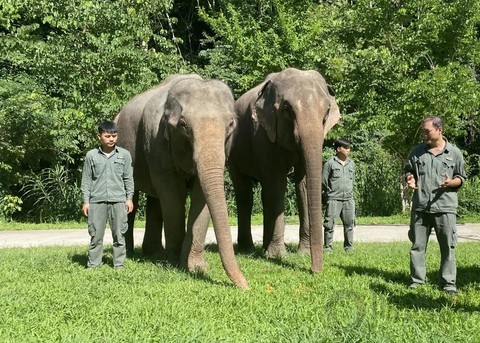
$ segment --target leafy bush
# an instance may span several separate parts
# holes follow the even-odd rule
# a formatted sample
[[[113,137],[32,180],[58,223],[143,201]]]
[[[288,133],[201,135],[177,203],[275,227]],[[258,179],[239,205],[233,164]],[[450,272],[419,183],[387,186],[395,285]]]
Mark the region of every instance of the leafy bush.
[[[459,193],[459,204],[458,211],[459,215],[462,215],[480,213],[480,176],[477,176],[467,180],[460,190]]]
[[[0,199],[0,217],[2,217],[7,221],[13,220],[12,219],[12,215],[17,212],[21,211],[23,202],[22,201],[19,197],[6,194],[1,198]]]
[[[62,166],[58,165],[53,168],[46,168],[39,174],[32,174],[28,179],[22,189],[22,197],[29,210],[26,216],[38,222],[50,222],[76,220],[80,220],[82,215],[80,210],[82,205],[81,192],[77,181],[70,175],[68,170]]]

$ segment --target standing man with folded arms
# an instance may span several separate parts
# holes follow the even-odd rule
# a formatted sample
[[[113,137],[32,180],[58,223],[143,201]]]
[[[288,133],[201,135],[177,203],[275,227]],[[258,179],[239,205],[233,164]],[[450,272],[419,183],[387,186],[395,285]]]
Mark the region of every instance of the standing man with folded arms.
[[[438,116],[429,116],[422,122],[422,133],[424,142],[416,146],[411,152],[404,170],[407,186],[414,190],[412,205],[409,238],[412,243],[410,251],[410,266],[412,283],[409,288],[414,289],[425,284],[426,280],[426,267],[425,256],[427,243],[433,227],[440,247],[441,259],[439,277],[439,285],[442,290],[450,294],[457,294],[456,281],[456,270],[455,248],[457,244],[456,217],[456,211],[458,204],[458,197],[457,192],[466,180],[465,164],[461,151],[443,136],[444,128],[444,123],[442,118]]]

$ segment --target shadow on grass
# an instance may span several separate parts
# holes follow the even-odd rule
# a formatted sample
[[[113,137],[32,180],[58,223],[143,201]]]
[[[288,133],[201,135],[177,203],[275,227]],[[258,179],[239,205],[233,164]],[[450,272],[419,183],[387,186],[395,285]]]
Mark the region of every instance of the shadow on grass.
[[[70,260],[74,263],[78,264],[80,266],[87,268],[88,258],[87,252],[80,254],[79,253],[68,255]],[[112,247],[106,247],[104,248],[102,260],[102,265],[107,265],[113,267],[113,259],[112,257],[113,251]]]
[[[480,311],[480,306],[466,303],[458,296],[454,296],[447,294],[442,294],[440,297],[433,293],[422,292],[422,289],[413,290],[406,293],[397,291],[399,290],[387,284],[381,283],[374,283],[369,287],[377,293],[382,295],[392,304],[398,308],[405,309],[419,309],[436,311],[448,308],[454,311],[469,312],[476,312]]]
[[[251,259],[255,259],[265,261],[279,266],[285,268],[295,270],[304,271],[302,270],[308,271],[307,269],[299,267],[297,264],[287,261],[288,256],[275,258],[267,258],[263,249],[261,245],[257,244],[254,245],[254,248],[247,251],[238,251],[238,247],[235,243],[234,246],[235,254],[246,257]],[[205,248],[206,251],[218,253],[218,244],[208,244]],[[297,253],[297,248],[293,245],[287,244],[286,247],[288,253]]]
[[[184,269],[169,263],[164,257],[160,258],[158,256],[144,255],[143,256],[141,247],[135,247],[133,257],[126,258],[138,264],[153,264],[160,268],[167,270],[172,269],[180,270],[193,279],[196,280],[214,285],[226,287],[235,287],[232,283],[216,281],[209,277],[206,273],[200,272],[189,272]],[[87,254],[80,254],[76,253],[68,256],[72,262],[77,264],[87,269],[88,258]],[[105,247],[101,264],[111,266],[113,269],[113,260],[112,256],[113,250],[111,247]]]
[[[480,282],[480,265],[476,264],[475,265],[463,266],[461,266],[457,267],[457,286],[461,289],[472,285],[477,284]]]
[[[411,281],[409,271],[401,272],[394,272],[372,267],[333,264],[331,266],[344,270],[346,276],[359,275],[365,275],[383,280],[383,282],[372,282],[370,288],[375,292],[384,296],[390,303],[399,308],[412,309],[439,310],[446,308],[450,308],[455,311],[460,311],[475,312],[480,311],[480,307],[474,304],[470,304],[459,296],[454,296],[441,292],[440,296],[435,292],[424,291],[423,289],[432,290],[432,286],[435,287],[438,279],[438,269],[427,273],[427,280],[435,280],[425,286],[415,290],[410,290],[407,288]],[[462,288],[478,283],[479,279],[478,274],[480,268],[475,265],[464,267],[459,267],[457,273],[458,278],[457,283],[460,292],[462,292]],[[400,291],[395,284],[405,287],[405,292]]]
[[[355,265],[350,265],[332,264],[332,266],[341,269],[345,271],[345,275],[350,276],[355,274],[364,275],[381,278],[385,281],[392,282],[407,286],[411,283],[410,275],[408,270],[400,272],[393,272],[378,268]],[[468,266],[463,266],[457,267],[457,288],[465,288],[471,285],[478,283],[480,280],[479,274],[480,270],[480,266],[476,265],[472,265]],[[427,280],[431,280],[430,283],[436,283],[439,273],[438,269],[427,272]]]
[[[369,267],[358,265],[343,265],[335,263],[331,265],[344,271],[346,276],[351,276],[355,274],[360,275],[365,275],[380,278],[386,281],[393,282],[405,285],[408,285],[411,281],[409,276],[408,271],[402,272],[393,272],[385,270],[379,268]]]

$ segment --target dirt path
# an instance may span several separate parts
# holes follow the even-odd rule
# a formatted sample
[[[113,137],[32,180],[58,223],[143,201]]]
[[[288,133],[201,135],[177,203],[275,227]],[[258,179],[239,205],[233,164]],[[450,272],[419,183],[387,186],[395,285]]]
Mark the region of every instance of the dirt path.
[[[50,246],[61,245],[88,245],[89,237],[86,229],[84,230],[46,230],[24,231],[0,231],[0,248],[15,247]],[[404,225],[358,225],[354,232],[354,240],[358,242],[385,242],[408,241],[408,226]],[[458,224],[457,229],[459,242],[480,242],[480,224]],[[285,232],[285,243],[294,243],[298,242],[298,225],[287,225]],[[253,238],[255,242],[261,242],[263,235],[261,226],[254,226],[252,229]],[[135,229],[135,245],[141,245],[144,233],[144,229]],[[335,227],[334,241],[343,241],[343,230],[341,226]],[[209,228],[207,236],[207,243],[216,243],[213,228]],[[105,243],[109,244],[112,241],[110,231],[105,234]],[[237,228],[232,226],[232,237],[234,242],[236,242],[237,232]],[[436,239],[434,234],[432,234],[432,240]]]

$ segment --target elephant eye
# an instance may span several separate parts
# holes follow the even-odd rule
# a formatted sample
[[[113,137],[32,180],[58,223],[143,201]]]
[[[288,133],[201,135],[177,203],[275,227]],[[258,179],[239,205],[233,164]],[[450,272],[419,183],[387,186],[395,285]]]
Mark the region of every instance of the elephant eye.
[[[293,120],[294,118],[294,113],[293,109],[289,103],[288,102],[284,102],[282,105],[282,114],[285,119]]]

